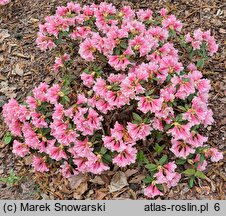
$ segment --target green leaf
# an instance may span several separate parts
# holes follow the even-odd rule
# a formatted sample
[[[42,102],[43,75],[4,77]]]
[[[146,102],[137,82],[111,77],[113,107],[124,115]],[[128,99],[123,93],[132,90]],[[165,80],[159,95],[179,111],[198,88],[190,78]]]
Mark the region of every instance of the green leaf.
[[[152,163],[150,164],[145,165],[145,169],[146,168],[152,172],[156,170],[157,169],[157,165],[156,165]]]
[[[160,164],[162,165],[166,162],[168,157],[166,156],[168,155],[163,155],[159,161]]]
[[[49,128],[45,128],[43,129],[42,130],[42,135],[46,135],[50,133],[51,129]]]
[[[194,175],[196,171],[193,169],[185,169],[187,170],[183,171],[183,174],[187,175],[185,176],[190,176]]]
[[[165,132],[166,131],[170,129],[172,125],[170,124],[166,124],[164,128]]]
[[[204,66],[205,60],[203,59],[201,59],[197,61],[197,66],[198,68],[202,68]]]
[[[115,49],[115,53],[116,55],[120,55],[120,49],[116,47]]]
[[[205,156],[202,154],[200,154],[200,165],[202,165],[205,159]]]
[[[107,148],[103,147],[101,147],[100,154],[104,155],[107,151]]]
[[[128,46],[127,45],[125,42],[121,42],[120,45],[122,48],[127,49]]]
[[[187,82],[191,81],[189,80],[191,79],[183,77],[182,80],[182,81]]]
[[[182,118],[182,114],[178,114],[176,117],[176,121],[179,122],[183,120]]]
[[[202,172],[198,170],[197,170],[195,174],[195,176],[202,179],[206,179],[206,175]]]
[[[152,94],[153,93],[155,89],[150,89],[152,90],[147,91],[146,94],[148,96]]]
[[[182,165],[186,163],[186,159],[179,159],[177,160],[176,161],[177,166],[178,165]]]
[[[158,155],[159,154],[160,154],[164,148],[166,146],[161,146],[157,143],[156,142],[154,149]]]
[[[137,159],[139,167],[141,165],[142,165],[143,162],[146,164],[150,163],[149,162],[147,158],[145,156],[143,152],[144,151],[139,151],[137,154]]]
[[[5,144],[9,144],[12,140],[12,137],[10,133],[7,133],[4,137],[4,142]]]
[[[136,113],[133,112],[132,115],[133,115],[133,119],[138,122],[142,123],[143,119]]]
[[[112,161],[112,157],[108,154],[106,154],[102,156],[103,162],[108,163],[110,163]]]
[[[181,106],[178,106],[179,109],[186,112],[187,111],[185,107]]]
[[[143,181],[145,184],[150,184],[153,180],[153,178],[152,177],[148,175]]]
[[[68,96],[64,96],[62,99],[62,103],[65,104],[69,103],[70,101],[69,97]]]
[[[197,169],[198,166],[198,162],[195,162],[194,167],[194,169]]]
[[[192,176],[191,177],[189,180],[189,186],[191,189],[194,185],[194,182],[195,178],[196,177]]]

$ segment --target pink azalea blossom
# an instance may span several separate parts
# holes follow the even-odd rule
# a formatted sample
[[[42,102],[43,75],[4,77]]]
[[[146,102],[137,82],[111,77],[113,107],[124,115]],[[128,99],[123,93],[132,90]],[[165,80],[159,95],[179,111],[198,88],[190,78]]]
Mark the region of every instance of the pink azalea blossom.
[[[171,140],[172,146],[170,149],[175,155],[177,157],[183,158],[186,159],[189,154],[191,154],[195,153],[195,149],[190,145],[183,140],[177,140],[173,139]]]
[[[211,148],[207,150],[205,154],[206,157],[210,157],[211,161],[214,162],[218,162],[218,161],[223,159],[223,155],[221,151],[220,153],[216,148]]]
[[[147,96],[148,97],[138,97],[137,99],[139,100],[138,105],[138,109],[144,113],[148,113],[146,112],[150,111],[154,113],[160,110],[161,110],[162,105],[163,101],[163,98],[155,99],[152,98]]]
[[[74,176],[78,174],[78,171],[77,171],[70,166],[71,165],[66,162],[66,161],[60,166],[61,168],[61,170],[60,170],[63,177],[67,178],[71,178],[69,177]]]
[[[151,124],[140,123],[142,124],[134,124],[130,122],[128,122],[127,127],[128,132],[130,136],[131,136],[133,140],[138,141],[136,140],[144,139],[150,134],[152,129],[150,125]]]
[[[34,156],[33,159],[32,166],[33,166],[35,171],[39,172],[43,172],[41,173],[49,171],[49,169],[44,161],[40,157],[36,156]]]
[[[121,152],[113,158],[113,163],[119,166],[120,167],[124,167],[130,164],[135,163],[136,158],[137,150],[136,148],[131,147],[131,145],[127,145],[126,149]]]
[[[11,1],[9,0],[0,0],[0,5],[5,5],[9,3]]]
[[[57,84],[55,84],[47,90],[46,95],[48,101],[53,104],[57,103],[59,96],[59,95],[61,92],[61,87]]]
[[[66,153],[63,149],[64,148],[60,146],[60,147],[53,146],[48,149],[48,153],[52,159],[55,159],[53,160],[59,161],[63,159],[67,159],[68,157]]]
[[[13,148],[12,152],[18,156],[22,157],[26,156],[29,152],[29,149],[27,145],[23,143],[19,142],[16,140],[14,140],[13,144]]]
[[[194,160],[194,162],[197,162],[198,163],[197,170],[202,171],[204,171],[206,169],[207,165],[207,161],[205,159],[201,164],[200,160],[200,156],[201,155],[197,154]]]
[[[156,185],[152,184],[146,188],[145,187],[144,194],[144,195],[150,198],[154,198],[156,196],[162,196],[163,194],[157,187]]]

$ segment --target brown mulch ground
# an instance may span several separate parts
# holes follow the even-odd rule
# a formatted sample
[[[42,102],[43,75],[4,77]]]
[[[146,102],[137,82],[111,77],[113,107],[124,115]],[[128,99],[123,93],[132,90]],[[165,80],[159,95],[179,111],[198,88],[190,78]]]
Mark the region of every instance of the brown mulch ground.
[[[54,13],[56,6],[64,4],[67,0],[12,0],[12,3],[0,9],[0,107],[6,102],[8,98],[13,96],[20,101],[40,82],[44,81],[50,84],[58,79],[51,71],[53,60],[52,56],[50,52],[44,53],[39,50],[34,43],[38,29],[38,23],[43,21],[45,16],[49,15]],[[35,175],[35,182],[33,173],[23,165],[29,163],[29,158],[25,161],[18,161],[11,152],[11,145],[5,145],[0,141],[0,178],[8,176],[11,169],[13,169],[16,175],[24,176],[20,182],[12,187],[4,183],[0,182],[0,199],[102,199],[144,199],[142,181],[144,174],[136,167],[125,169],[110,171],[98,177],[90,175],[84,176],[79,176],[68,181],[62,179],[57,176],[51,180],[47,177]],[[217,53],[202,71],[205,76],[211,80],[212,86],[209,103],[211,108],[213,109],[215,122],[213,126],[207,128],[207,133],[209,136],[209,145],[216,146],[222,151],[226,152],[225,136],[226,120],[226,97],[225,68],[226,58],[225,40],[226,32],[226,4],[221,0],[176,0],[154,1],[150,0],[136,1],[126,1],[114,0],[109,2],[111,2],[118,6],[125,4],[129,4],[134,8],[145,8],[158,9],[163,7],[167,7],[171,13],[175,14],[184,24],[184,29],[187,31],[200,27],[204,30],[210,29],[219,44],[220,49]],[[176,187],[169,191],[163,199],[226,199],[226,153],[225,156],[223,161],[219,163],[213,163],[208,166],[207,173],[209,181],[198,182],[197,186],[190,190],[185,183],[181,183]],[[7,129],[0,116],[0,140],[1,140]],[[7,35],[7,32],[1,30],[2,29],[7,30],[9,35],[1,43],[1,34]],[[113,183],[123,188],[113,192],[114,188]],[[93,2],[98,3],[101,1],[77,1],[80,2]]]

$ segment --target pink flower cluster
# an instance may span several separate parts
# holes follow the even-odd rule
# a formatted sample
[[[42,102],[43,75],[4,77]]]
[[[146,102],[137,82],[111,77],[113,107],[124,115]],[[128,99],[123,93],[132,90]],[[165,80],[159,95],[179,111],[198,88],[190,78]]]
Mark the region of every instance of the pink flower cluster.
[[[9,0],[0,0],[0,5],[5,5],[9,3],[11,1]]]
[[[78,53],[84,60],[87,66],[80,75],[84,92],[76,92],[76,97],[69,96],[64,87],[57,84],[49,86],[43,82],[33,90],[33,95],[26,98],[27,105],[20,105],[13,99],[3,106],[3,116],[12,134],[19,137],[14,143],[13,152],[22,158],[29,153],[34,155],[33,167],[36,171],[46,172],[51,168],[48,159],[58,161],[62,175],[68,177],[80,173],[90,172],[97,174],[109,169],[111,162],[122,168],[135,162],[141,141],[149,143],[150,136],[158,133],[165,137],[169,156],[172,161],[157,166],[150,186],[145,189],[145,195],[151,198],[163,194],[158,186],[163,184],[170,188],[176,186],[182,175],[175,171],[177,167],[173,159],[178,158],[183,159],[192,158],[197,165],[197,170],[204,171],[207,165],[207,160],[203,160],[203,156],[215,163],[224,157],[216,148],[210,148],[205,144],[208,138],[199,133],[199,129],[213,124],[212,110],[208,108],[208,93],[210,89],[210,81],[204,78],[194,63],[188,65],[184,64],[173,42],[174,37],[181,36],[182,23],[173,15],[169,15],[164,8],[156,15],[150,9],[134,11],[127,5],[118,10],[111,4],[104,3],[81,6],[75,3],[71,2],[65,6],[57,8],[55,15],[46,17],[46,22],[41,24],[36,42],[41,50],[53,49],[62,46],[69,41],[78,42]],[[203,42],[211,55],[217,51],[217,45],[209,31],[204,33],[199,30],[195,30],[194,37],[186,36],[186,43],[192,43],[193,49],[199,49]],[[56,58],[54,65],[55,73],[69,62],[73,62],[74,51],[68,54],[62,53],[61,57]],[[134,115],[128,114],[125,119],[117,118],[129,111]],[[96,68],[96,64],[100,65],[101,70]]]
[[[197,50],[201,49],[201,45],[205,43],[208,48],[208,52],[209,50],[210,55],[212,55],[217,52],[218,48],[218,46],[215,41],[214,37],[212,37],[209,30],[204,32],[200,29],[196,29],[194,32],[193,37],[188,33],[185,37],[186,44],[187,43],[191,43],[193,50]]]

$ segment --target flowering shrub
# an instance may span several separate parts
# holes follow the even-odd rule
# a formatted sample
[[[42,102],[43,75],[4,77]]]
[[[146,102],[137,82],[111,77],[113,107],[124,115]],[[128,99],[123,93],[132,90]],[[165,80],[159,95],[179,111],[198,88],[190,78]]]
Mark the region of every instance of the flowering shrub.
[[[58,166],[63,176],[67,178],[75,174],[88,172],[99,174],[108,169],[114,164],[120,167],[124,167],[133,163],[137,160],[139,165],[143,164],[148,171],[145,183],[149,185],[145,190],[145,195],[152,198],[158,195],[163,195],[164,191],[162,185],[170,188],[177,185],[183,174],[189,177],[189,184],[191,188],[196,178],[206,179],[204,172],[209,157],[212,162],[218,161],[224,157],[218,150],[207,145],[207,137],[201,134],[200,130],[213,123],[212,112],[208,107],[208,93],[210,89],[210,81],[204,78],[199,70],[204,64],[207,59],[217,51],[218,47],[209,31],[203,32],[199,29],[195,31],[193,35],[181,33],[182,23],[173,15],[169,15],[164,8],[156,15],[150,9],[134,11],[129,6],[125,6],[118,10],[111,4],[103,3],[99,5],[82,6],[72,2],[63,7],[58,7],[54,16],[46,17],[46,22],[40,26],[40,30],[36,41],[40,49],[44,51],[58,48],[62,51],[67,46],[71,47],[60,56],[56,58],[53,68],[55,72],[62,70],[67,73],[67,68],[71,66],[78,53],[85,62],[81,75],[82,87],[78,89],[75,83],[66,80],[60,84],[49,86],[44,82],[33,90],[32,95],[26,98],[25,104],[21,105],[15,100],[10,100],[3,108],[3,116],[12,134],[19,138],[13,142],[13,152],[21,158],[32,153],[34,170],[40,172],[48,172],[52,166]]]
[[[5,5],[9,3],[11,1],[9,0],[0,0],[0,5]]]

